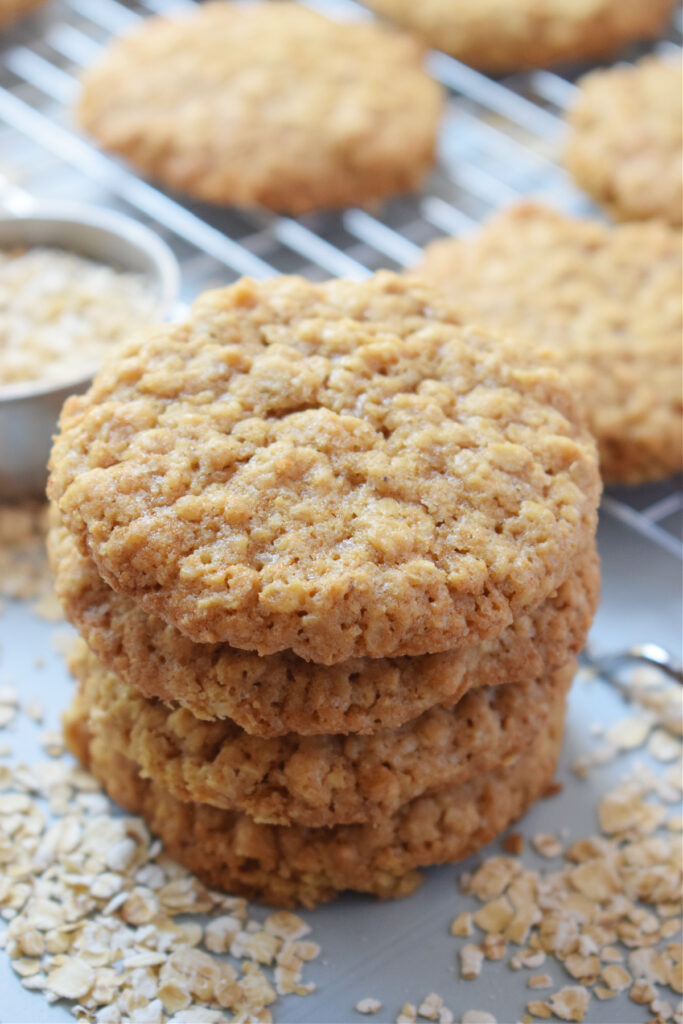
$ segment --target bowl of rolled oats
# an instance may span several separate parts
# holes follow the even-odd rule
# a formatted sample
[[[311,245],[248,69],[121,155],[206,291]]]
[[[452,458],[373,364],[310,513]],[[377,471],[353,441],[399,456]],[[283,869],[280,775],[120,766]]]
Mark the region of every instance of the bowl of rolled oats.
[[[71,394],[84,391],[105,355],[116,343],[150,322],[169,316],[177,298],[179,275],[177,260],[167,245],[148,228],[116,212],[72,203],[32,203],[24,212],[0,212],[0,500],[43,494],[51,439],[63,401]]]

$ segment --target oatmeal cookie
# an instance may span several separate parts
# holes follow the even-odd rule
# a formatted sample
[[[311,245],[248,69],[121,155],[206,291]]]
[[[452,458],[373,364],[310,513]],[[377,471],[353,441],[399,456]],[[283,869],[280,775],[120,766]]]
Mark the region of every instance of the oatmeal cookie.
[[[0,28],[7,26],[19,18],[29,13],[43,4],[46,0],[0,0]]]
[[[81,124],[107,148],[122,154],[141,170],[169,186],[206,201],[267,208],[292,214],[374,201],[416,189],[434,161],[436,132],[442,109],[442,90],[421,67],[422,47],[411,37],[367,23],[337,23],[292,2],[239,5],[215,1],[176,18],[149,17],[131,36],[115,42],[85,75],[77,115]]]
[[[102,784],[110,796],[131,813],[140,814],[164,843],[166,850],[211,887],[243,894],[277,906],[291,907],[300,904],[309,907],[333,898],[340,890],[351,889],[387,898],[409,894],[421,882],[418,867],[459,860],[478,850],[520,816],[546,791],[554,772],[562,741],[564,709],[557,709],[535,742],[514,764],[480,776],[461,786],[448,787],[414,800],[378,825],[345,825],[328,828],[288,827],[258,824],[245,815],[200,804],[177,801],[162,785],[143,779],[137,767],[88,729],[88,708],[81,694],[65,717],[67,744]]]
[[[579,81],[580,95],[569,116],[570,135],[566,153],[567,166],[579,185],[618,220],[636,220],[660,218],[680,227],[683,214],[683,67],[680,60],[648,56],[631,66],[620,66],[592,72]]]
[[[682,232],[658,221],[612,227],[596,222],[576,220],[529,201],[497,215],[472,238],[432,242],[414,272],[442,286],[449,299],[461,305],[465,315],[524,339],[542,338],[553,349],[558,366],[583,399],[590,426],[599,444],[602,476],[608,483],[633,483],[665,477],[680,470],[683,460],[682,349]]]
[[[432,288],[384,271],[366,282],[332,281],[319,285],[288,276],[257,284],[247,279],[198,299],[186,323],[162,326],[119,347],[85,395],[67,400],[51,459],[50,493],[67,525],[107,583],[200,643],[224,642],[265,655],[284,650],[326,665],[358,656],[382,657],[431,653],[488,640],[555,590],[594,535],[600,486],[594,442],[577,416],[572,394],[536,348],[465,325],[458,311]]]
[[[74,540],[64,527],[53,522],[48,541],[57,594],[69,618],[101,661],[145,696],[181,706],[203,721],[229,718],[250,734],[273,738],[293,731],[302,735],[368,733],[401,725],[437,704],[451,706],[473,687],[515,683],[546,675],[565,664],[582,647],[599,599],[599,559],[592,543],[576,561],[566,581],[538,607],[520,615],[498,638],[456,652],[390,659],[359,658],[322,668],[287,651],[262,657],[224,645],[194,644],[176,629],[109,588],[98,575],[92,562],[79,553]]]
[[[675,0],[524,0],[412,0],[365,0],[373,10],[414,31],[431,46],[444,51],[466,63],[493,73],[511,72],[523,68],[545,67],[563,62],[594,60],[613,54],[630,42],[656,37],[664,28],[673,10]]]
[[[174,798],[244,812],[259,823],[316,827],[381,821],[408,801],[447,786],[461,785],[476,776],[514,762],[521,752],[529,747],[563,701],[577,667],[574,661],[546,678],[492,688],[476,687],[451,709],[435,707],[397,730],[384,729],[371,736],[287,736],[270,740],[250,736],[231,721],[202,722],[183,709],[170,709],[160,702],[147,700],[100,664],[81,639],[75,645],[68,662],[90,710],[90,726],[101,740],[139,766],[142,776],[162,785]]]

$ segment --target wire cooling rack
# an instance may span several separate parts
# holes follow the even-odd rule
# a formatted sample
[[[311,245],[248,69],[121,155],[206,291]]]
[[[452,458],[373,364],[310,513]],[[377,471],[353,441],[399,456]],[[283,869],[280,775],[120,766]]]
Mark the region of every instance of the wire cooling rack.
[[[401,269],[415,262],[422,246],[436,236],[465,233],[497,208],[524,196],[539,198],[572,214],[591,213],[590,203],[574,187],[560,163],[563,134],[563,113],[575,92],[572,73],[528,72],[498,82],[437,51],[428,55],[429,70],[447,89],[449,99],[439,142],[438,167],[419,194],[391,201],[375,211],[349,209],[337,214],[314,214],[299,219],[210,207],[156,189],[118,160],[96,150],[76,129],[70,116],[80,70],[95,59],[111,36],[132,29],[143,16],[195,5],[187,0],[57,0],[5,38],[0,54],[0,203],[18,209],[30,196],[55,199],[76,197],[129,212],[156,230],[175,250],[183,271],[183,300],[189,300],[203,288],[224,284],[243,274],[261,278],[280,273],[300,273],[316,281],[331,276],[362,278],[381,267]],[[677,559],[683,559],[683,490],[671,481],[639,489],[612,489],[603,499],[603,512]],[[351,0],[308,0],[307,5],[338,17],[371,17],[365,9]],[[680,9],[668,37],[654,47],[659,52],[680,52],[682,22]]]

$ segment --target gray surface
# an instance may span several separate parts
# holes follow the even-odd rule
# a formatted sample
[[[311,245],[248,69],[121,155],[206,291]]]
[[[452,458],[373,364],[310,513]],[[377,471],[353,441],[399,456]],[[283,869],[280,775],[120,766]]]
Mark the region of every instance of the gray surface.
[[[438,992],[457,1015],[470,1008],[488,1009],[503,1024],[519,1020],[528,999],[538,997],[525,988],[524,972],[511,972],[505,961],[486,964],[479,981],[459,982],[456,969],[456,951],[461,942],[447,934],[453,916],[474,904],[458,892],[457,876],[480,861],[479,855],[460,865],[428,870],[423,888],[406,900],[382,904],[363,897],[348,896],[304,915],[323,950],[321,960],[309,966],[305,975],[318,983],[319,991],[311,997],[282,999],[274,1008],[275,1021],[303,1024],[338,1024],[353,1020],[394,1021],[403,1001],[417,1002],[432,990]],[[656,641],[681,655],[681,574],[678,560],[608,516],[604,516],[599,536],[604,576],[603,599],[591,637],[596,651],[611,651],[641,640]],[[607,683],[597,680],[574,684],[566,742],[559,777],[565,787],[560,796],[539,803],[519,826],[525,835],[568,829],[569,839],[589,835],[597,829],[596,808],[600,795],[627,768],[629,757],[595,770],[587,780],[580,780],[567,769],[579,754],[589,751],[596,742],[588,734],[588,723],[607,723],[625,715],[625,704]],[[24,605],[9,605],[0,617],[0,678],[9,677],[17,683],[25,700],[38,696],[48,708],[48,725],[55,725],[69,698],[70,684],[60,656],[53,651],[51,638],[57,626],[37,620]],[[48,1006],[40,995],[25,991],[11,971],[6,958],[0,954],[0,1021],[7,1024],[72,1020],[63,1005]],[[602,1004],[593,999],[587,1018],[588,1024],[628,1024],[647,1021],[652,1014],[623,996]],[[20,727],[0,733],[27,762],[45,759],[36,742],[42,730],[22,716]],[[370,1019],[352,1011],[358,999],[371,995],[383,1000],[384,1010]],[[572,983],[559,964],[549,962],[543,967],[559,985]],[[555,862],[543,861],[527,848],[523,858],[530,866],[552,868]],[[35,668],[36,655],[45,659],[44,668]],[[640,750],[629,761],[647,758]],[[499,843],[492,843],[487,852],[499,850]]]

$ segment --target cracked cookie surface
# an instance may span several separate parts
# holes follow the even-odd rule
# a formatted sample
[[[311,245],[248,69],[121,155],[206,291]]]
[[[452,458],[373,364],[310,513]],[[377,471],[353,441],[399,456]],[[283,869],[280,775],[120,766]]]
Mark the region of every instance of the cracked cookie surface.
[[[569,139],[566,152],[567,166],[579,185],[618,220],[640,220],[658,218],[680,227],[683,217],[683,69],[680,58],[646,56],[634,65],[619,66],[592,72],[579,81],[579,96],[569,115]]]
[[[384,272],[365,282],[332,281],[320,286],[288,276],[257,284],[246,279],[197,300],[186,323],[160,327],[119,347],[84,396],[71,398],[64,407],[51,459],[50,493],[68,527],[107,583],[198,642],[223,642],[264,655],[285,649],[325,665],[357,656],[387,657],[449,650],[496,636],[518,615],[552,594],[594,534],[600,486],[594,442],[580,420],[570,391],[536,348],[462,324],[461,315],[433,288]]]
[[[287,827],[258,824],[245,815],[200,804],[179,802],[162,786],[141,778],[138,767],[88,731],[88,707],[80,696],[64,717],[68,746],[101,783],[110,796],[129,812],[142,815],[152,832],[161,838],[168,854],[189,868],[211,887],[241,894],[278,906],[312,906],[335,897],[342,890],[351,889],[387,898],[407,895],[420,884],[419,867],[463,859],[490,841],[544,794],[554,773],[562,741],[564,709],[557,709],[534,744],[512,766],[481,775],[462,786],[446,787],[431,795],[415,799],[378,825],[347,825],[324,828]]]
[[[318,666],[286,651],[262,657],[225,645],[196,644],[157,616],[149,615],[131,599],[110,589],[100,578],[92,562],[80,554],[69,532],[56,521],[51,527],[48,542],[57,594],[67,615],[102,663],[147,697],[182,706],[203,721],[230,718],[249,733],[267,738],[287,734],[373,733],[384,727],[397,727],[437,704],[451,706],[473,687],[515,683],[542,676],[562,666],[581,649],[598,603],[600,578],[598,557],[592,545],[577,559],[567,579],[541,605],[522,614],[495,639],[455,652],[389,659],[357,658],[331,666]]]
[[[421,67],[422,49],[412,37],[365,23],[337,23],[294,3],[241,5],[213,2],[175,18],[150,18],[130,36],[113,43],[85,74],[77,115],[80,122],[105,147],[125,155],[138,168],[171,187],[206,201],[267,208],[292,214],[370,202],[416,189],[434,161],[435,138],[442,107],[442,89]]]
[[[291,734],[271,740],[250,736],[230,721],[202,722],[183,709],[173,709],[146,699],[98,663],[83,641],[77,641],[68,661],[89,710],[90,727],[104,743],[138,765],[143,776],[163,786],[174,798],[246,813],[258,823],[317,827],[382,821],[412,799],[447,786],[461,785],[482,774],[513,763],[535,740],[563,703],[577,667],[574,660],[546,678],[488,688],[478,686],[451,708],[435,707],[397,730],[384,729],[371,736],[302,736]]]
[[[681,277],[683,273],[681,231],[659,222],[610,226],[597,222],[572,219],[536,203],[523,203],[497,215],[472,237],[432,242],[414,272],[441,286],[449,299],[461,305],[467,316],[525,339],[542,337],[555,354],[558,367],[583,400],[591,430],[598,441],[603,479],[611,483],[633,483],[665,477],[683,468],[683,442]]]

